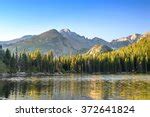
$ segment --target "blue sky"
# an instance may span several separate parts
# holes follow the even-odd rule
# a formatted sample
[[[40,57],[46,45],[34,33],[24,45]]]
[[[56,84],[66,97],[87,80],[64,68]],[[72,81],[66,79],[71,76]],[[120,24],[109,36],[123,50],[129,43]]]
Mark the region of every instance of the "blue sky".
[[[133,33],[141,33],[145,32],[150,31],[150,0],[0,0],[0,41],[4,40],[8,40],[23,36],[23,35],[34,34],[39,34],[46,31],[51,29],[55,29],[59,30],[64,28],[68,28],[73,31],[90,38],[95,37],[100,37],[104,39],[109,41],[113,39],[121,37],[126,36]]]

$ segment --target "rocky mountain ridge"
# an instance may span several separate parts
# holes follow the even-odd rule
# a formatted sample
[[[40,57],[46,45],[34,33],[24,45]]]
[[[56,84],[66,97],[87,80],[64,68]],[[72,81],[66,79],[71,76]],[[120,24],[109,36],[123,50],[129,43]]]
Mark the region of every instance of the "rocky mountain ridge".
[[[14,52],[17,46],[19,52],[26,51],[32,51],[38,48],[42,51],[41,52],[45,53],[51,50],[52,51],[55,53],[53,54],[57,56],[66,55],[70,55],[78,53],[88,52],[92,47],[96,45],[100,45],[101,47],[105,46],[110,48],[117,49],[122,47],[127,46],[130,44],[137,42],[140,38],[144,36],[146,34],[137,34],[129,35],[129,36],[113,40],[114,41],[108,42],[103,39],[97,37],[90,39],[86,38],[85,36],[81,36],[78,34],[68,29],[63,29],[59,31],[58,31],[54,29],[47,31],[38,35],[29,35],[13,40],[4,42],[0,42],[4,49],[8,48],[12,51]]]

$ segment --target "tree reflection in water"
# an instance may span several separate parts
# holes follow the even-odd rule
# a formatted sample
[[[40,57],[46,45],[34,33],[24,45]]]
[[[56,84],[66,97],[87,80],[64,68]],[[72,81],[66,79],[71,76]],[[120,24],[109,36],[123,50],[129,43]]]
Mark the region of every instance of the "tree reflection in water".
[[[40,100],[53,100],[62,99],[66,100],[68,99],[75,100],[73,99],[81,100],[92,99],[99,100],[120,99],[129,99],[133,100],[138,99],[142,99],[146,100],[150,99],[150,82],[149,75],[79,75],[71,74],[73,75],[63,76],[55,76],[38,78],[34,77],[27,78],[15,80],[12,78],[11,80],[5,79],[0,80],[0,98],[2,99],[6,98],[7,99],[22,99],[33,100],[31,99]]]

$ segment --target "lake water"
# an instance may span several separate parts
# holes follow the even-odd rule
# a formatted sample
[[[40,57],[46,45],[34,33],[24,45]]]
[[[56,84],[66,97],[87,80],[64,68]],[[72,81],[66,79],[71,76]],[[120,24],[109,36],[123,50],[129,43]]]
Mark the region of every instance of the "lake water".
[[[92,99],[97,100],[112,100],[118,99],[129,100],[129,99],[133,100],[137,99],[138,100],[150,100],[150,75],[97,75],[80,75],[70,74],[72,75],[60,76],[56,76],[38,77],[16,78],[6,78],[0,79],[0,99],[22,100],[88,100]]]

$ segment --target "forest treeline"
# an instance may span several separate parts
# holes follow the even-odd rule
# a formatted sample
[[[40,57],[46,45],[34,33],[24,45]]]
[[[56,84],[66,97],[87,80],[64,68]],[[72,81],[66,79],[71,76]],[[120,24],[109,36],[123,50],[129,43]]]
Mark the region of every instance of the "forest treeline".
[[[45,54],[42,54],[39,49],[29,53],[25,52],[18,54],[17,49],[16,47],[16,53],[11,53],[8,49],[5,51],[1,49],[0,52],[0,71],[3,72],[13,73],[18,72],[35,72],[56,73],[54,72],[63,73],[108,73],[129,72],[141,72],[145,73],[150,72],[150,36],[147,36],[142,39],[138,42],[131,45],[114,51],[103,53],[98,53],[91,55],[85,54],[81,54],[69,56],[54,57],[52,50]]]

